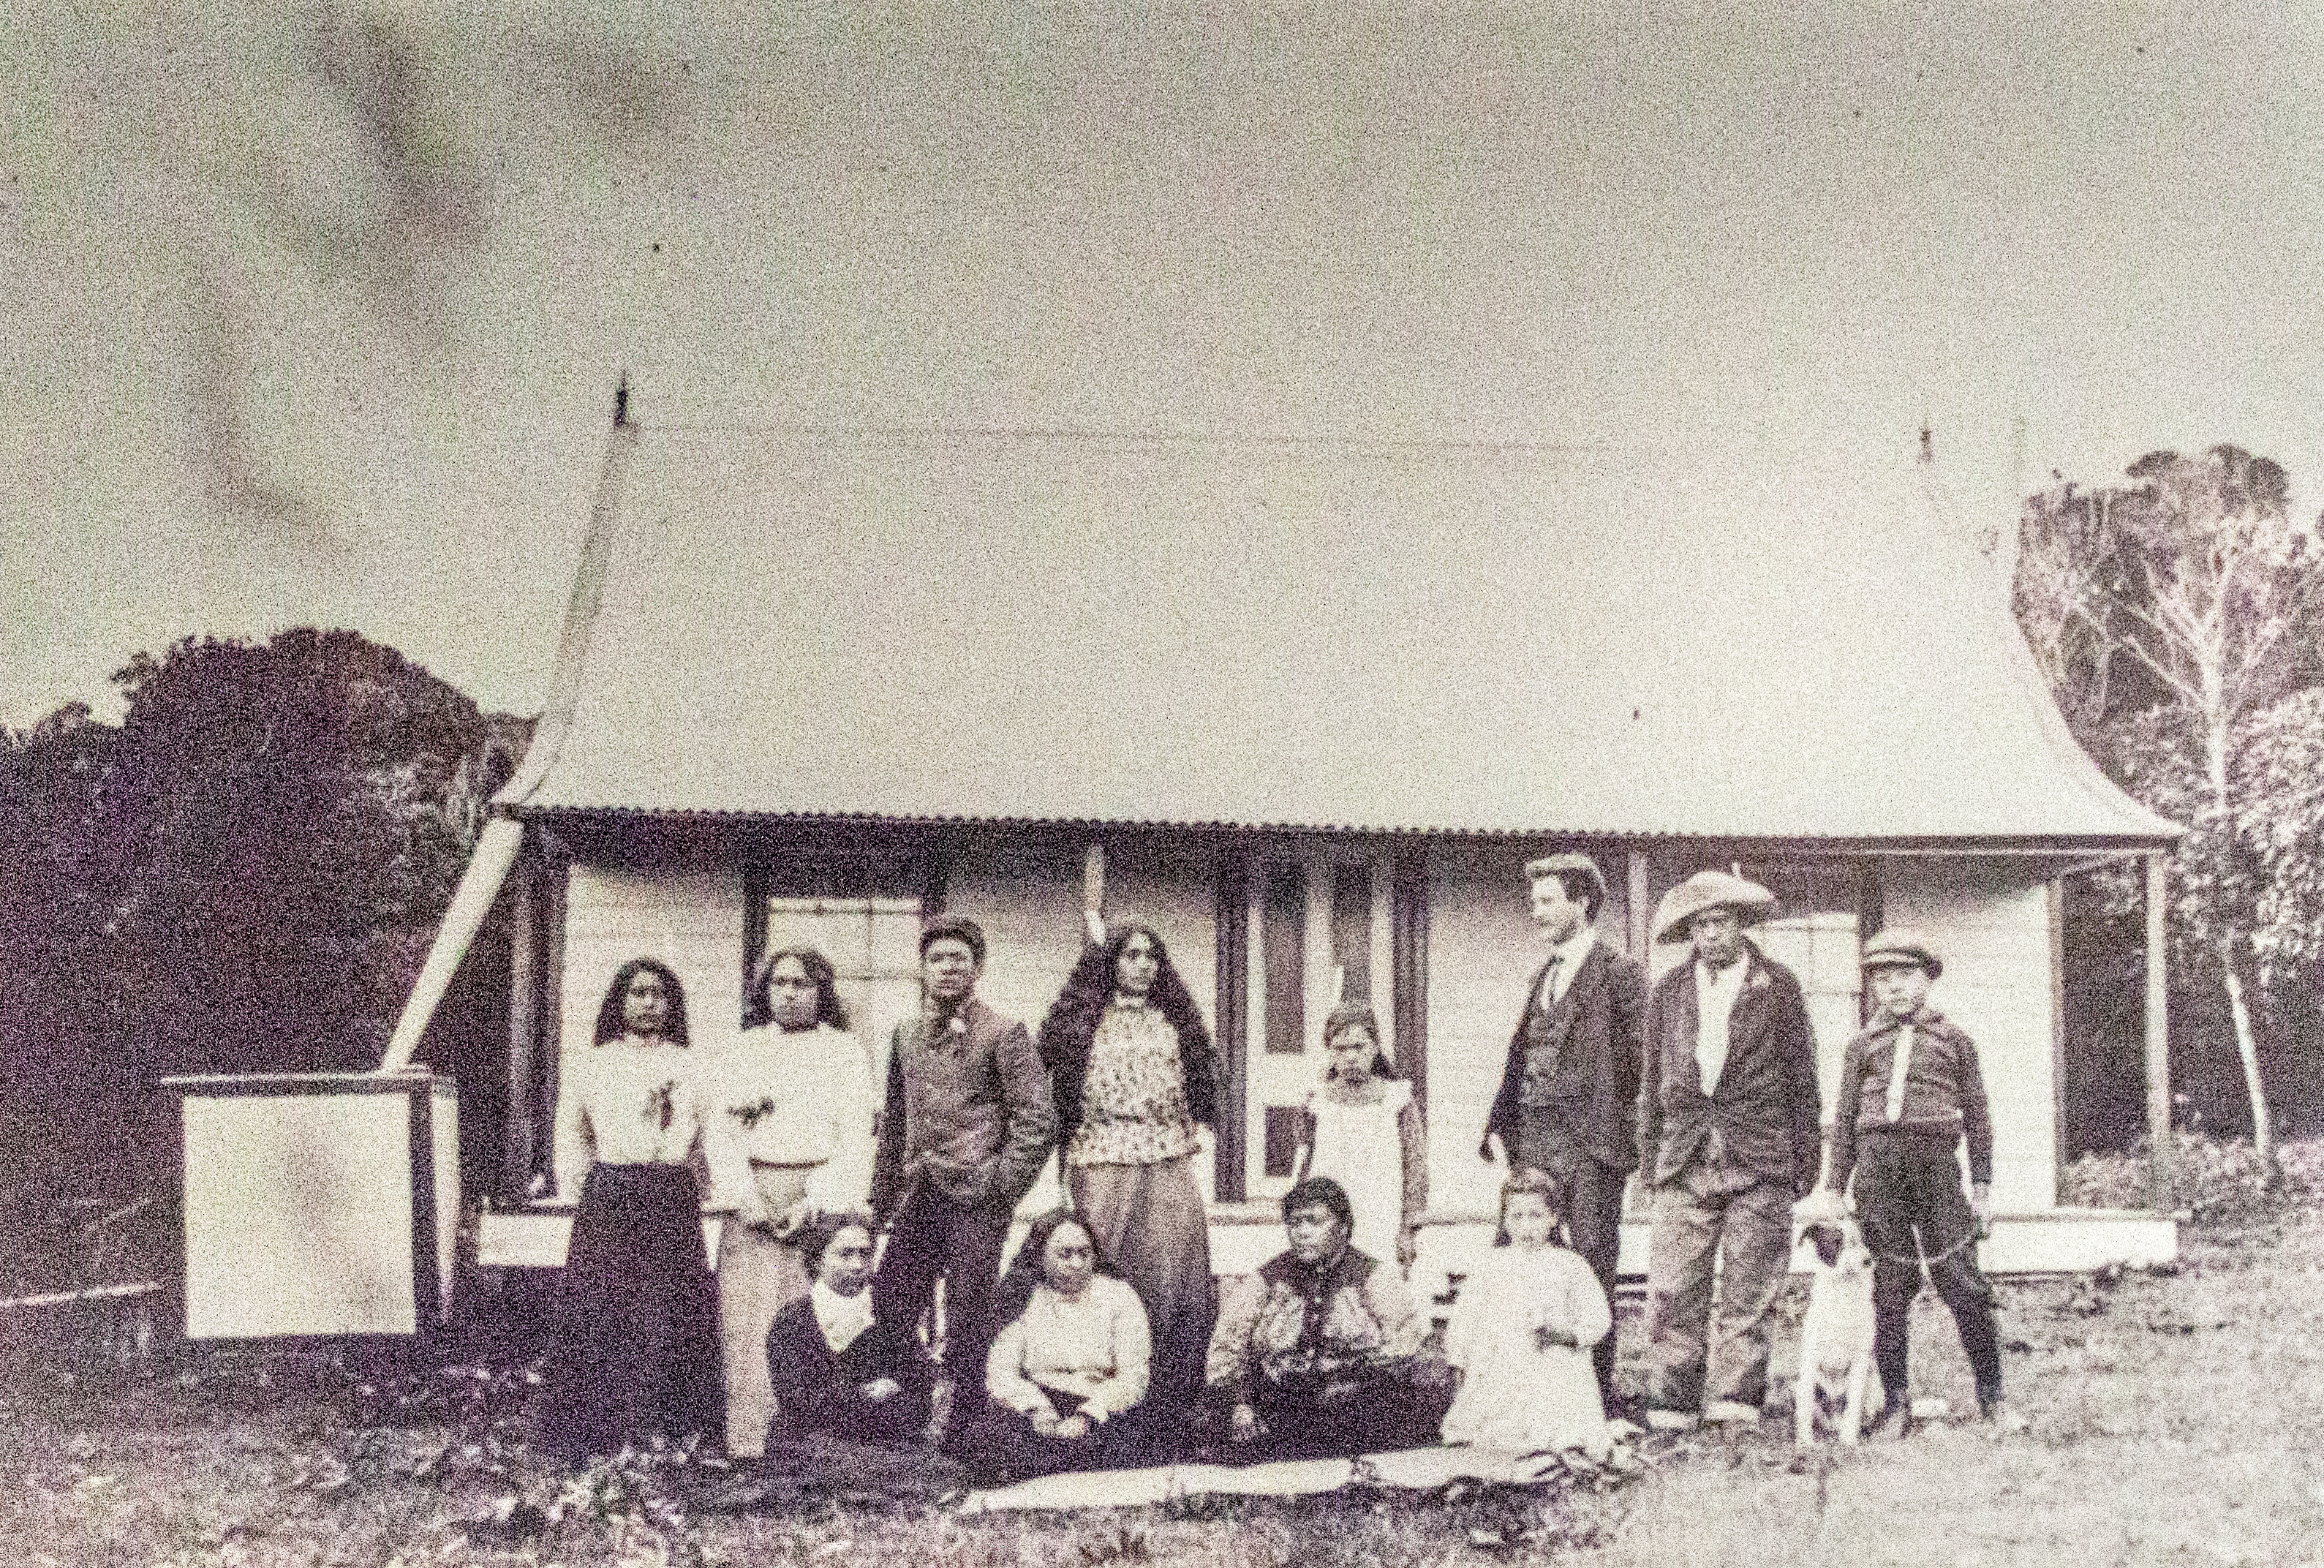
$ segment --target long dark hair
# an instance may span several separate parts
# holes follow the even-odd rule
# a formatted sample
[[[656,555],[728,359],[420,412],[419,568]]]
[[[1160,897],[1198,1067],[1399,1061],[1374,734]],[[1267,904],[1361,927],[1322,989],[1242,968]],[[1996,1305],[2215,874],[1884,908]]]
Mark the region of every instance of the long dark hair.
[[[1217,1113],[1217,1079],[1211,1035],[1192,996],[1168,956],[1167,946],[1151,926],[1135,922],[1111,928],[1104,943],[1087,943],[1043,1022],[1038,1038],[1038,1056],[1051,1075],[1060,1148],[1070,1142],[1082,1121],[1082,1091],[1094,1035],[1114,995],[1116,964],[1129,940],[1141,934],[1153,945],[1157,972],[1147,1003],[1176,1030],[1189,1113],[1197,1124],[1214,1125]]]
[[[1072,1208],[1061,1206],[1044,1213],[1030,1222],[1026,1236],[1010,1267],[996,1287],[991,1320],[996,1326],[1004,1325],[1023,1314],[1036,1287],[1046,1280],[1042,1264],[1047,1241],[1066,1222],[1079,1226],[1090,1239],[1095,1273],[1120,1279],[1121,1276],[1088,1220]]]
[[[1116,990],[1116,964],[1130,938],[1142,935],[1153,945],[1158,969],[1148,1001],[1177,1030],[1183,1059],[1207,1058],[1213,1047],[1210,1033],[1190,992],[1169,957],[1167,945],[1153,927],[1138,921],[1113,927],[1103,945],[1087,944],[1039,1028],[1040,1051],[1045,1063],[1085,1052]]]
[[[750,997],[751,1008],[743,1021],[747,1027],[772,1022],[770,990],[772,971],[785,957],[798,960],[816,991],[815,1022],[844,1031],[850,1028],[850,1016],[837,992],[835,967],[818,949],[809,945],[791,945],[769,954],[757,968]]]
[[[601,1001],[592,1044],[599,1045],[623,1038],[627,1033],[623,1003],[632,981],[642,972],[658,975],[665,988],[668,1010],[662,1034],[673,1044],[683,1047],[689,1043],[684,993],[677,976],[668,966],[654,959],[641,957],[631,960],[617,970]]]

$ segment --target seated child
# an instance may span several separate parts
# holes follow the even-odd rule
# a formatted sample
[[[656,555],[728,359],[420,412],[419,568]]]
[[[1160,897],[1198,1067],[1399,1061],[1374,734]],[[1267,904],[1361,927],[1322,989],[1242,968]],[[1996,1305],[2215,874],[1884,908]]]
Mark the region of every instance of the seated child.
[[[1441,1428],[1444,1442],[1516,1453],[1576,1449],[1601,1458],[1611,1446],[1591,1351],[1613,1326],[1609,1305],[1591,1268],[1566,1241],[1554,1179],[1536,1169],[1515,1171],[1503,1188],[1499,1232],[1494,1248],[1462,1284],[1447,1329],[1445,1356],[1457,1379],[1455,1397]]]
[[[2023,1422],[2002,1409],[2001,1370],[1992,1289],[1978,1265],[1974,1245],[1988,1217],[1993,1134],[1977,1052],[1969,1038],[1927,1004],[1931,984],[1942,972],[1941,961],[1925,937],[1900,929],[1883,932],[1866,943],[1861,962],[1880,1011],[1847,1047],[1838,1087],[1828,1182],[1832,1192],[1844,1193],[1853,1173],[1859,1221],[1874,1260],[1875,1356],[1886,1401],[1872,1427],[1909,1410],[1907,1316],[1924,1267],[1953,1316],[1974,1375],[1980,1415],[2014,1428]],[[1965,1142],[1974,1199],[1964,1200],[1956,1150]]]

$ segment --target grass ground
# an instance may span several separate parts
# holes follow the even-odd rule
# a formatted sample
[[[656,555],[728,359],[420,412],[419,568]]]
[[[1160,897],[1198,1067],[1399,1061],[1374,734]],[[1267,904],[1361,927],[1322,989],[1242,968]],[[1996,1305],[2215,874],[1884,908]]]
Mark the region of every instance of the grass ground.
[[[2324,1207],[2306,1204],[2190,1228],[2176,1273],[2001,1284],[2010,1394],[2032,1428],[2014,1436],[1973,1425],[1923,1426],[1908,1438],[1798,1454],[1777,1420],[1755,1435],[1654,1441],[1643,1477],[1600,1492],[1470,1489],[1444,1495],[1214,1502],[1060,1517],[960,1517],[933,1501],[767,1500],[761,1489],[701,1465],[607,1466],[572,1479],[533,1458],[517,1440],[521,1381],[461,1371],[409,1379],[318,1360],[208,1358],[172,1381],[108,1389],[42,1381],[16,1388],[0,1411],[0,1536],[14,1563],[79,1565],[429,1564],[797,1563],[842,1568],[1093,1568],[1187,1563],[1237,1568],[1545,1560],[1577,1564],[1755,1563],[2324,1563]],[[1971,1404],[1968,1372],[1943,1309],[1924,1291],[1914,1318],[1915,1391]]]

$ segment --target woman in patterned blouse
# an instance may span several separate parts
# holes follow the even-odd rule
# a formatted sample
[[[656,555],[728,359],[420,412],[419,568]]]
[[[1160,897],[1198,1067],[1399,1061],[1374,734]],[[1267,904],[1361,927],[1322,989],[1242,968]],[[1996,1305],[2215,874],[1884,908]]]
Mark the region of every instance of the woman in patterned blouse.
[[[1298,1182],[1281,1200],[1288,1249],[1239,1282],[1224,1304],[1209,1350],[1207,1368],[1212,1410],[1225,1416],[1229,1443],[1237,1456],[1279,1458],[1346,1455],[1433,1443],[1445,1403],[1440,1379],[1431,1382],[1418,1356],[1427,1327],[1397,1271],[1351,1246],[1352,1208],[1345,1191],[1329,1176]]]
[[[1203,1142],[1197,1130],[1214,1123],[1217,1093],[1211,1035],[1157,931],[1141,923],[1105,931],[1093,918],[1093,936],[1045,1019],[1038,1043],[1051,1076],[1059,1124],[1061,1173],[1074,1205],[1102,1256],[1110,1257],[1145,1304],[1153,1333],[1151,1419],[1167,1425],[1198,1399],[1215,1299],[1208,1246],[1207,1213],[1193,1167]]]

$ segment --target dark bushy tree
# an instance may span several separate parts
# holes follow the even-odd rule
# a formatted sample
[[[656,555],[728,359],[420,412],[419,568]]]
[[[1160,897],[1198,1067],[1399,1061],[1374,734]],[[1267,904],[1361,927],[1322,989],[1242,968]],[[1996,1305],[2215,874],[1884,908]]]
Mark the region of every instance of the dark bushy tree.
[[[169,1130],[154,1125],[157,1079],[170,1073],[362,1069],[375,1065],[471,845],[484,800],[524,726],[483,715],[468,698],[394,652],[351,632],[294,630],[263,642],[189,637],[157,658],[141,654],[114,677],[125,702],[119,725],[99,722],[80,704],[61,710],[0,746],[0,934],[11,983],[0,989],[0,1084],[22,1117],[8,1139],[20,1155],[42,1145],[48,1168],[71,1165],[111,1139],[146,1149]]]

